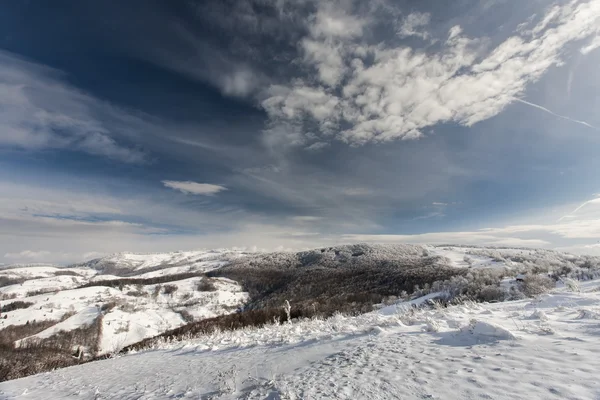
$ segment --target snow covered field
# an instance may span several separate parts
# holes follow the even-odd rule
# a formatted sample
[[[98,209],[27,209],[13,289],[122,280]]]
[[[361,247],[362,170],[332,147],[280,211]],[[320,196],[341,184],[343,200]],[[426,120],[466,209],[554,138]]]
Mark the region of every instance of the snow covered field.
[[[171,399],[180,398],[203,399],[424,399],[600,399],[600,382],[597,378],[600,360],[600,280],[583,283],[580,292],[570,292],[562,288],[534,299],[492,304],[467,304],[445,308],[417,310],[402,304],[355,317],[337,316],[327,320],[308,320],[269,326],[264,328],[217,333],[185,342],[157,344],[155,349],[33,376],[0,384],[0,399]]]

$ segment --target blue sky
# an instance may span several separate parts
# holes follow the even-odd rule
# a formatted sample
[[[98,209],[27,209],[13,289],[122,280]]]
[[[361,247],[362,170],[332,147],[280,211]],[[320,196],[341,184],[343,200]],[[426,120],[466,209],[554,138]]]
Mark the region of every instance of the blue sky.
[[[120,251],[163,251],[239,246],[267,249],[299,249],[339,243],[367,242],[455,243],[556,248],[581,253],[600,253],[600,75],[600,1],[547,1],[464,0],[441,5],[436,1],[276,0],[177,2],[151,0],[122,2],[1,2],[0,25],[0,263],[33,262],[72,262]]]

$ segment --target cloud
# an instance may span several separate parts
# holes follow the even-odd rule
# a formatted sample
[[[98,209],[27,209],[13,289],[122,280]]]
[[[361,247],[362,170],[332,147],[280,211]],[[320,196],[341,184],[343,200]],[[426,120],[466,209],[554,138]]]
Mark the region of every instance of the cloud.
[[[312,216],[295,216],[291,218],[294,219],[292,220],[299,222],[314,222],[319,221],[323,219],[322,217]]]
[[[208,196],[216,194],[222,191],[228,190],[226,187],[218,185],[202,183],[199,183],[191,181],[172,181],[166,180],[162,182],[165,186],[182,192],[186,194],[202,195],[206,195]]]
[[[600,35],[598,35],[587,45],[581,48],[581,53],[585,55],[600,47]]]
[[[0,131],[0,147],[5,147],[29,150],[56,149],[70,149],[129,163],[142,163],[146,161],[146,154],[138,148],[122,144],[120,140],[126,137],[129,114],[99,100],[65,83],[61,72],[22,59],[10,53],[0,50]]]
[[[345,195],[350,196],[365,196],[373,194],[373,191],[369,189],[357,187],[353,188],[346,188],[342,189],[342,193]]]
[[[305,148],[307,151],[316,152],[325,148],[329,146],[329,143],[325,142],[316,142],[312,144]]]
[[[314,18],[308,20],[308,35],[301,43],[301,56],[296,60],[307,73],[298,75],[287,83],[273,84],[265,91],[261,104],[269,116],[271,125],[287,124],[302,132],[318,133],[322,141],[330,141],[335,138],[353,145],[402,139],[421,138],[424,129],[441,123],[454,122],[468,127],[497,115],[523,93],[529,84],[536,82],[553,66],[561,63],[564,50],[570,44],[600,33],[600,3],[572,1],[548,10],[541,21],[526,30],[533,20],[529,20],[509,37],[494,46],[488,37],[469,37],[458,25],[449,29],[436,45],[435,51],[411,48],[406,43],[387,40],[370,43],[367,34],[385,23],[368,15],[353,15],[356,21],[356,30],[343,30],[344,22],[336,23],[333,31],[325,31],[320,24],[330,12],[329,8],[319,5]],[[429,33],[416,29],[427,26],[427,14],[415,13],[404,18],[399,34],[428,37]],[[311,71],[316,71],[316,78],[311,78]]]
[[[417,36],[423,39],[427,39],[429,35],[426,31],[420,29],[425,27],[429,24],[431,16],[429,13],[414,12],[410,14],[404,18],[397,33],[401,37]]]
[[[429,219],[436,218],[440,218],[445,216],[445,213],[442,211],[433,211],[424,215],[418,216],[411,219],[413,221]]]

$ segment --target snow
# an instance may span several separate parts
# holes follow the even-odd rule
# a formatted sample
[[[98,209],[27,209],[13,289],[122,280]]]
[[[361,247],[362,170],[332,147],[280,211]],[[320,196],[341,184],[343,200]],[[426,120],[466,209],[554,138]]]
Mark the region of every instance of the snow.
[[[538,299],[489,304],[466,303],[458,306],[431,309],[402,306],[352,317],[337,315],[327,320],[313,319],[230,332],[217,332],[191,340],[175,343],[158,342],[153,349],[7,382],[0,383],[0,399],[61,399],[76,396],[87,399],[171,399],[175,398],[214,399],[424,399],[597,399],[600,395],[600,383],[595,376],[600,367],[600,326],[597,317],[600,307],[600,280],[581,284],[581,292],[573,293],[562,288]],[[415,303],[424,304],[424,298]]]

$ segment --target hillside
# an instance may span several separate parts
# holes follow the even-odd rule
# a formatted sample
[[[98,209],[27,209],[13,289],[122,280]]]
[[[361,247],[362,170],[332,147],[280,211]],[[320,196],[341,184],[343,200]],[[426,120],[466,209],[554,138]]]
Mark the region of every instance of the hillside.
[[[600,277],[600,258],[567,254],[548,250],[451,246],[373,245],[360,244],[324,248],[294,253],[248,253],[226,250],[147,254],[123,253],[65,267],[45,264],[4,266],[0,271],[0,345],[7,355],[0,364],[0,380],[11,379],[82,362],[104,355],[115,355],[123,349],[144,349],[163,341],[181,340],[215,331],[256,327],[287,319],[289,314],[281,307],[290,302],[289,317],[296,319],[319,317],[326,318],[341,312],[348,316],[371,312],[382,304],[393,304],[424,296],[448,305],[469,301],[484,302],[514,301],[537,296],[570,280],[588,281]],[[515,280],[519,274],[524,276],[523,283]]]
[[[243,252],[229,251],[209,251],[205,252],[186,252],[162,254],[119,254],[81,264],[65,267],[48,265],[6,266],[0,271],[0,280],[4,286],[0,287],[0,309],[2,313],[0,320],[0,333],[4,329],[19,330],[18,327],[32,327],[21,331],[38,331],[16,339],[17,346],[30,339],[47,339],[61,332],[67,332],[96,323],[101,333],[97,343],[84,343],[95,347],[94,354],[99,355],[115,352],[128,345],[190,322],[231,312],[246,303],[247,295],[238,284],[225,278],[213,279],[206,277],[204,273],[228,263],[232,259],[243,256]],[[74,339],[73,345],[83,344]],[[43,329],[34,329],[37,324]]]
[[[326,320],[315,319],[229,332],[220,332],[177,343],[158,343],[150,350],[0,384],[0,397],[7,399],[42,398],[52,400],[74,396],[87,399],[171,399],[175,398],[216,399],[504,399],[596,399],[600,392],[596,372],[600,367],[599,358],[600,280],[585,282],[575,293],[564,287],[536,298],[493,304],[465,303],[457,306],[414,309],[414,305],[422,302],[402,303],[355,317],[338,316]]]

